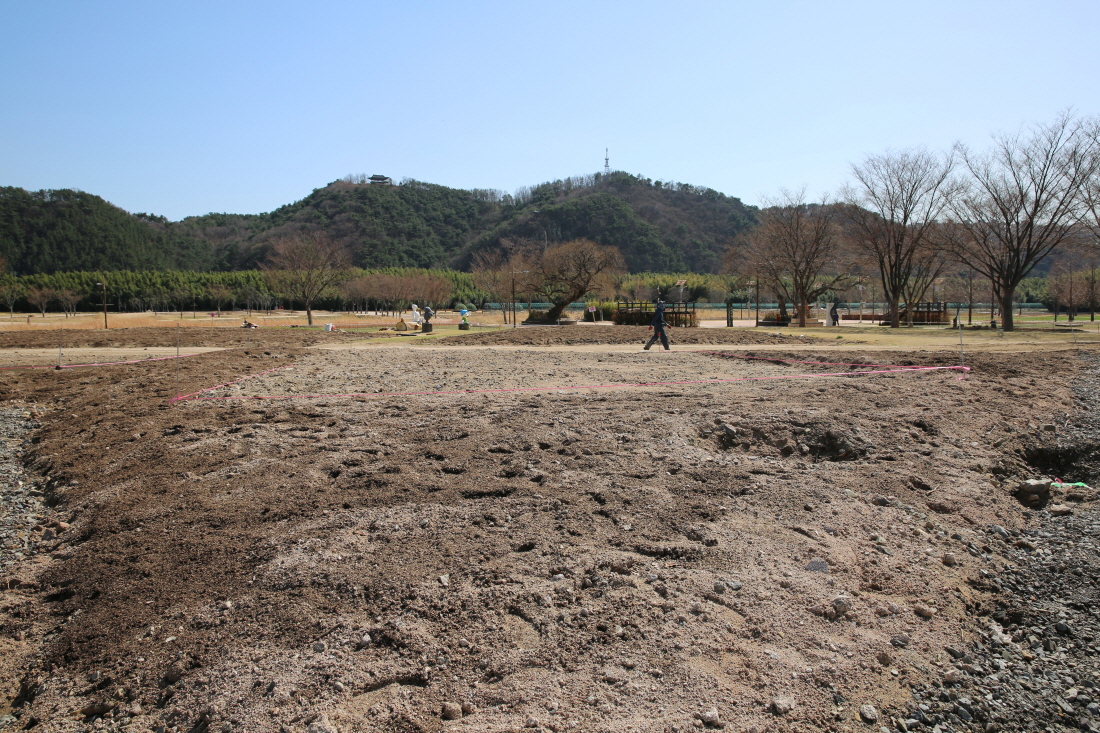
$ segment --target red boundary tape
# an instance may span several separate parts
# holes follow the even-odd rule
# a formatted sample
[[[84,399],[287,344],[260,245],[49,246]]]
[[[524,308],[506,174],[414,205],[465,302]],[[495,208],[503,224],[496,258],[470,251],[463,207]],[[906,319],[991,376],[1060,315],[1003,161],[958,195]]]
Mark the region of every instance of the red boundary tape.
[[[244,381],[258,377],[279,370],[289,368],[294,365],[284,365],[239,378],[235,380],[200,390],[196,392],[185,395],[180,395],[169,400],[169,403],[194,399],[229,399],[227,398],[200,398],[196,396]]]
[[[848,363],[840,363],[786,359],[775,357],[761,357],[744,355],[726,351],[699,351],[698,353],[750,360],[757,360],[777,362],[797,363],[819,365],[850,366],[876,367],[883,368],[897,368],[897,365],[874,364]]]
[[[448,390],[415,392],[310,394],[288,395],[214,396],[204,397],[200,395],[291,366],[287,365],[267,370],[193,393],[170,399],[169,403],[187,401],[280,400],[361,397],[391,397],[533,392],[639,387],[676,386],[695,384],[710,384],[752,381],[864,375],[920,371],[962,370],[964,377],[970,370],[969,366],[903,367],[859,371],[719,379],[586,385],[570,386],[484,389],[474,390]]]

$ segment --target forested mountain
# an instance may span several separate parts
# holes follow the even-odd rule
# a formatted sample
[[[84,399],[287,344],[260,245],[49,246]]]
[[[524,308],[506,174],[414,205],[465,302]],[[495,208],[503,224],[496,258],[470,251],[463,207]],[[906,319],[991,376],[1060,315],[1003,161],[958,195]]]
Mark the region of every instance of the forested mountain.
[[[755,209],[711,189],[682,184],[669,184],[619,172],[557,180],[508,194],[494,190],[463,190],[409,180],[397,185],[368,184],[365,177],[349,177],[315,190],[302,200],[259,215],[209,214],[174,222],[148,214],[131,215],[90,194],[71,191],[28,192],[15,188],[0,189],[0,251],[13,271],[20,274],[65,270],[142,270],[165,269],[226,270],[254,268],[264,259],[271,238],[319,228],[349,246],[359,267],[467,268],[475,251],[498,246],[502,240],[526,238],[550,243],[583,237],[620,248],[631,271],[717,271],[722,253],[735,236],[755,222]]]
[[[134,216],[94,195],[74,190],[54,190],[30,192],[14,187],[1,187],[0,192],[0,256],[4,257],[10,270],[17,274],[48,273],[75,270],[111,270],[210,269],[214,264],[210,246],[205,242],[188,236],[165,221]]]
[[[666,183],[615,171],[608,176],[598,175],[556,181],[531,188],[528,201],[507,211],[503,222],[479,238],[476,247],[490,246],[503,237],[545,238],[549,242],[585,237],[620,249],[631,271],[667,272],[672,271],[717,272],[723,252],[737,235],[754,224],[756,209],[712,189],[680,183]]]

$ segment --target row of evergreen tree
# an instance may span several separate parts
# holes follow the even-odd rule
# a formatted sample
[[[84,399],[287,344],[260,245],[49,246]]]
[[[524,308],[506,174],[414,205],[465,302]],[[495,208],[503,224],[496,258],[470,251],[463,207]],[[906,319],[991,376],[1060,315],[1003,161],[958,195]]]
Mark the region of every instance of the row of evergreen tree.
[[[8,275],[0,278],[0,305],[9,311],[90,310],[100,308],[105,298],[111,312],[246,309],[269,310],[280,305],[295,306],[274,289],[263,271],[205,272],[171,270],[167,271],[90,271],[43,273],[21,276]],[[451,270],[435,270],[412,268],[379,268],[375,269],[354,269],[348,273],[348,281],[382,275],[413,280],[426,277],[445,280],[449,285],[447,303],[483,303],[487,295],[476,287],[470,274]],[[315,308],[334,309],[353,304],[359,299],[342,290],[336,290],[317,301]]]

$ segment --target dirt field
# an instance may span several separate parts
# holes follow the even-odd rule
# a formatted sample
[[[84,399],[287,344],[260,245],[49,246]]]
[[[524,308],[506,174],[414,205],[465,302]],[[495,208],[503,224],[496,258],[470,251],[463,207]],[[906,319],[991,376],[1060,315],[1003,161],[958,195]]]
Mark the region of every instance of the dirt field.
[[[694,353],[430,349],[394,343],[335,353],[275,341],[182,359],[181,392],[192,393],[249,375],[264,374],[200,396],[226,399],[170,404],[175,361],[78,370],[0,373],[0,399],[32,409],[40,425],[25,455],[51,505],[26,545],[26,557],[0,577],[0,710],[15,728],[60,731],[681,731],[704,727],[743,731],[875,730],[909,714],[912,688],[969,689],[981,676],[956,666],[947,651],[989,634],[999,596],[991,583],[1009,562],[989,536],[991,524],[1016,531],[1036,515],[1011,496],[1018,482],[1049,470],[1062,432],[1078,410],[1071,386],[1082,366],[1076,351],[973,355],[966,379],[953,370],[791,379],[783,377],[855,369]],[[765,353],[769,358],[868,364],[952,366],[955,353],[830,352],[816,357],[808,350]],[[472,337],[480,345],[553,345],[558,335],[521,329]],[[792,343],[793,338],[717,330],[714,343]],[[287,400],[254,399],[304,393],[360,395]],[[638,387],[637,382],[737,381]],[[712,334],[676,330],[678,343]],[[1014,731],[1019,720],[987,720]]]
[[[462,346],[471,345],[515,345],[538,346],[601,344],[636,344],[640,346],[647,342],[652,335],[652,331],[643,326],[579,326],[520,328],[452,336],[435,340],[433,344]],[[790,344],[794,339],[805,342],[825,340],[815,336],[789,335],[743,329],[685,329],[668,329],[671,340],[675,345],[720,344]],[[835,335],[830,334],[830,340],[835,340]],[[660,348],[659,342],[654,348]]]
[[[0,349],[17,348],[57,348],[60,341],[64,348],[176,347],[178,338],[181,347],[243,347],[249,345],[261,347],[311,346],[321,344],[341,343],[366,339],[375,334],[356,332],[326,332],[322,329],[272,327],[252,330],[237,328],[189,326],[185,328],[159,327],[127,328],[105,330],[95,329],[0,331]]]

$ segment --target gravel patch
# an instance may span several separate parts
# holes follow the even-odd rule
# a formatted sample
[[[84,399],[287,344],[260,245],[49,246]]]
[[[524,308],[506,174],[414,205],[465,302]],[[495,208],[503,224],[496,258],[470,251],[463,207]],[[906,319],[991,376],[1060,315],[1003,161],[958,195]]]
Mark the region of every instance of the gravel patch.
[[[975,640],[964,648],[946,647],[941,662],[941,684],[914,689],[914,706],[894,719],[896,730],[969,731],[1100,731],[1100,622],[1095,611],[1100,595],[1097,585],[1100,574],[1100,512],[1095,505],[1098,492],[1080,487],[1055,487],[1044,508],[1027,512],[1025,526],[1015,529],[994,525],[987,528],[988,542],[978,552],[992,550],[1008,561],[1000,574],[984,572],[971,585],[995,594],[991,603],[971,608],[980,629]],[[1096,445],[1100,442],[1100,358],[1087,356],[1088,366],[1074,385],[1077,413],[1065,421],[1068,429],[1049,445],[1030,451],[1030,459],[1051,469],[1053,477],[1068,482],[1099,482]]]
[[[33,411],[21,406],[0,408],[0,579],[4,579],[8,569],[32,553],[36,544],[41,537],[41,528],[35,532],[46,510],[43,492],[26,473],[21,463],[25,446],[29,444],[29,434],[38,427]]]

